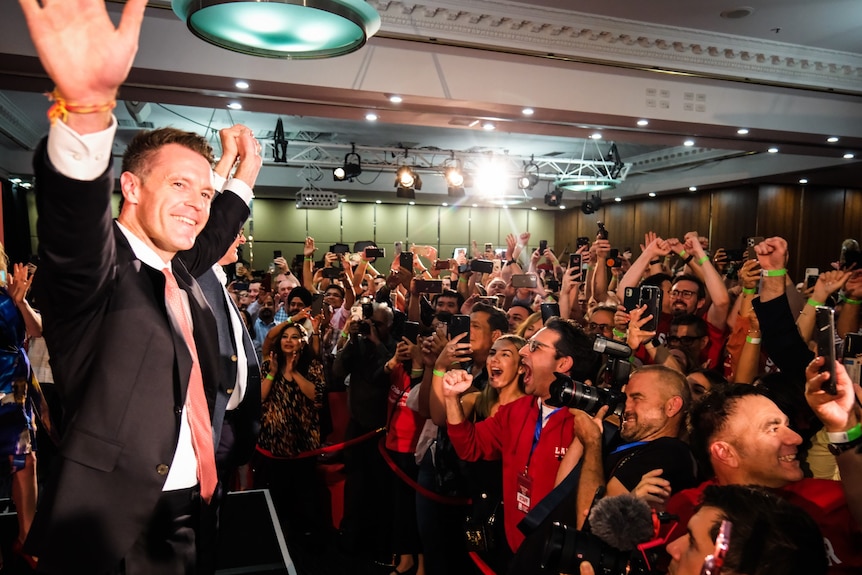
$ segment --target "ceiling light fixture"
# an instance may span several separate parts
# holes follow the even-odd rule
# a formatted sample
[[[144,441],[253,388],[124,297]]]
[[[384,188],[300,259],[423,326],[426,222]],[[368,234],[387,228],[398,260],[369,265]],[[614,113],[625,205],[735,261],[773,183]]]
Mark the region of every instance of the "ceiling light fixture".
[[[343,165],[333,169],[333,179],[336,181],[352,180],[362,174],[361,162],[361,158],[355,151],[355,144],[351,142],[352,151],[345,155]]]
[[[192,33],[207,42],[228,50],[254,56],[289,59],[309,59],[341,56],[358,50],[379,30],[381,22],[379,14],[371,5],[363,0],[270,0],[266,2],[247,0],[171,0],[172,9],[187,25]]]
[[[534,156],[531,156],[530,162],[525,164],[523,175],[518,180],[517,184],[519,189],[524,190],[532,190],[540,180],[538,165],[534,161]]]
[[[654,192],[649,192],[648,196],[651,197],[656,197],[656,193]]]
[[[395,104],[403,102],[403,98],[401,96],[393,94],[389,96],[389,100],[391,103],[395,103]]]
[[[534,109],[529,107],[526,107],[522,109],[522,114],[526,116],[532,116],[534,113]]]
[[[690,139],[688,139],[684,141],[683,144],[685,147],[693,147],[695,144],[694,140]]]
[[[482,128],[487,131],[491,131],[495,130],[495,126],[494,123],[490,122],[485,122],[482,124]]]
[[[395,180],[396,196],[401,198],[414,199],[416,190],[421,190],[422,186],[421,179],[411,166],[403,165],[397,171]]]
[[[556,187],[570,191],[579,191],[594,192],[614,188],[624,180],[630,168],[622,160],[615,143],[611,144],[606,154],[602,153],[597,140],[584,140],[580,161],[570,163],[567,169],[563,170],[558,168],[561,173],[555,177],[554,183]],[[595,146],[595,159],[587,159],[587,150],[588,146]]]
[[[242,104],[238,102],[231,102],[227,104],[227,108],[228,108],[232,110],[241,110],[242,108]]]
[[[561,205],[563,194],[563,190],[559,188],[555,188],[547,192],[544,197],[544,201],[545,205],[552,207],[558,207]]]
[[[365,119],[368,121],[373,122],[379,119],[379,117],[376,113],[370,112],[366,114]]]
[[[593,195],[587,198],[583,203],[581,207],[581,212],[588,215],[598,211],[602,206],[602,200],[600,195]]]
[[[827,142],[830,143],[835,143],[839,141],[839,138],[834,136],[827,138]]]
[[[239,80],[235,82],[235,87],[239,89],[244,90],[248,89],[250,87],[248,82],[241,80]]]
[[[641,119],[637,121],[637,125],[641,127],[645,127],[649,125],[649,121],[645,119]]]
[[[777,153],[778,153],[779,149],[776,147],[772,147],[768,148],[767,152],[772,154]]]
[[[843,156],[844,159],[852,159],[856,156],[852,153],[845,153]]]
[[[614,201],[617,202],[621,202],[622,200],[622,198],[618,196],[614,198]]]
[[[691,186],[688,188],[690,192],[696,192],[698,188],[695,186]]]
[[[446,160],[444,176],[447,186],[447,192],[450,197],[461,197],[465,196],[465,177],[461,161],[454,157],[453,151],[451,158]]]
[[[803,185],[808,183],[808,179],[804,178],[802,178],[799,180],[799,184],[803,184]]]
[[[740,135],[747,135],[749,134],[749,130],[745,128],[741,128],[737,130],[737,134]]]

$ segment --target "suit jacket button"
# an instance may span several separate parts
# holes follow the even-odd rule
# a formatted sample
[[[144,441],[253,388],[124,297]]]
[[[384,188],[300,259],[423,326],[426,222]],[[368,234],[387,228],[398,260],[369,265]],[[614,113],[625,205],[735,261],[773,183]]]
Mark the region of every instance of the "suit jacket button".
[[[237,354],[236,356],[235,354],[231,356],[230,359],[233,362],[237,362],[238,360]]]
[[[226,390],[226,393],[229,395],[233,394],[234,388],[230,388]]]
[[[176,415],[180,415],[181,414],[183,409],[182,406],[175,406],[174,410]]]
[[[169,466],[164,464],[159,464],[156,469],[156,470],[159,475],[163,476],[167,475],[167,474],[169,470]]]

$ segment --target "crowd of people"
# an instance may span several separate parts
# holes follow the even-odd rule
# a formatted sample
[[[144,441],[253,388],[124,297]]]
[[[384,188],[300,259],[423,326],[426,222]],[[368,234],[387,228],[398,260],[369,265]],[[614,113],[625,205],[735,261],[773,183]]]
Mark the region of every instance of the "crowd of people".
[[[310,236],[294,261],[274,254],[271,269],[255,271],[240,259],[244,224],[261,162],[259,142],[241,124],[220,131],[221,158],[216,162],[204,137],[167,128],[141,133],[128,145],[119,182],[124,196],[117,221],[111,216],[110,148],[117,121],[110,112],[135,54],[145,0],[128,0],[119,26],[111,22],[102,1],[52,2],[20,0],[40,59],[55,85],[51,132],[36,153],[39,261],[29,305],[30,272],[19,263],[9,275],[0,260],[0,316],[6,341],[0,412],[19,525],[14,551],[42,573],[211,573],[226,546],[219,515],[227,490],[267,488],[291,550],[299,558],[339,551],[382,572],[396,574],[597,572],[697,574],[719,566],[725,575],[859,573],[862,568],[862,399],[857,358],[835,359],[835,344],[859,332],[862,280],[858,245],[847,241],[833,268],[798,286],[787,275],[788,243],[780,236],[757,240],[742,255],[715,247],[694,231],[676,239],[647,230],[639,255],[612,245],[602,224],[594,240],[579,241],[574,254],[559,254],[529,233],[508,234],[505,247],[472,245],[472,253],[439,254],[433,246],[402,246],[388,254],[366,238],[321,249]],[[34,431],[43,401],[26,357],[24,340],[44,334],[62,410],[56,433],[59,451],[36,506]],[[321,467],[335,459],[344,464],[344,515],[335,518]],[[834,315],[834,334],[822,339],[823,315]],[[622,555],[624,566],[607,571],[607,555]],[[634,536],[627,527],[640,523],[648,528]],[[300,572],[322,573],[297,560]]]

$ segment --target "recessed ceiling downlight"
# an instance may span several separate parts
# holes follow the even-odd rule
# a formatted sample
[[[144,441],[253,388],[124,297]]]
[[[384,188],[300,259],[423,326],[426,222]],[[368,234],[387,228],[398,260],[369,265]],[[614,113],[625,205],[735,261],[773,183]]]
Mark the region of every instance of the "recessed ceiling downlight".
[[[754,8],[747,6],[741,6],[722,11],[720,14],[721,17],[725,19],[741,19],[750,16],[754,12]]]

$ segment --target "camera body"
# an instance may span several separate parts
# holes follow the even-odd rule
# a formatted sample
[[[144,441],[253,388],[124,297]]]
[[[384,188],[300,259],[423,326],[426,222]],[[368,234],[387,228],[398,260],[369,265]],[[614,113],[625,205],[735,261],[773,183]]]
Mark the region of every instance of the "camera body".
[[[614,389],[607,389],[588,385],[574,380],[566,374],[555,372],[555,380],[550,385],[550,396],[545,403],[554,407],[564,407],[580,409],[593,416],[605,405],[609,406],[608,415],[614,414],[618,416],[622,415],[625,409],[626,396],[624,392]]]

